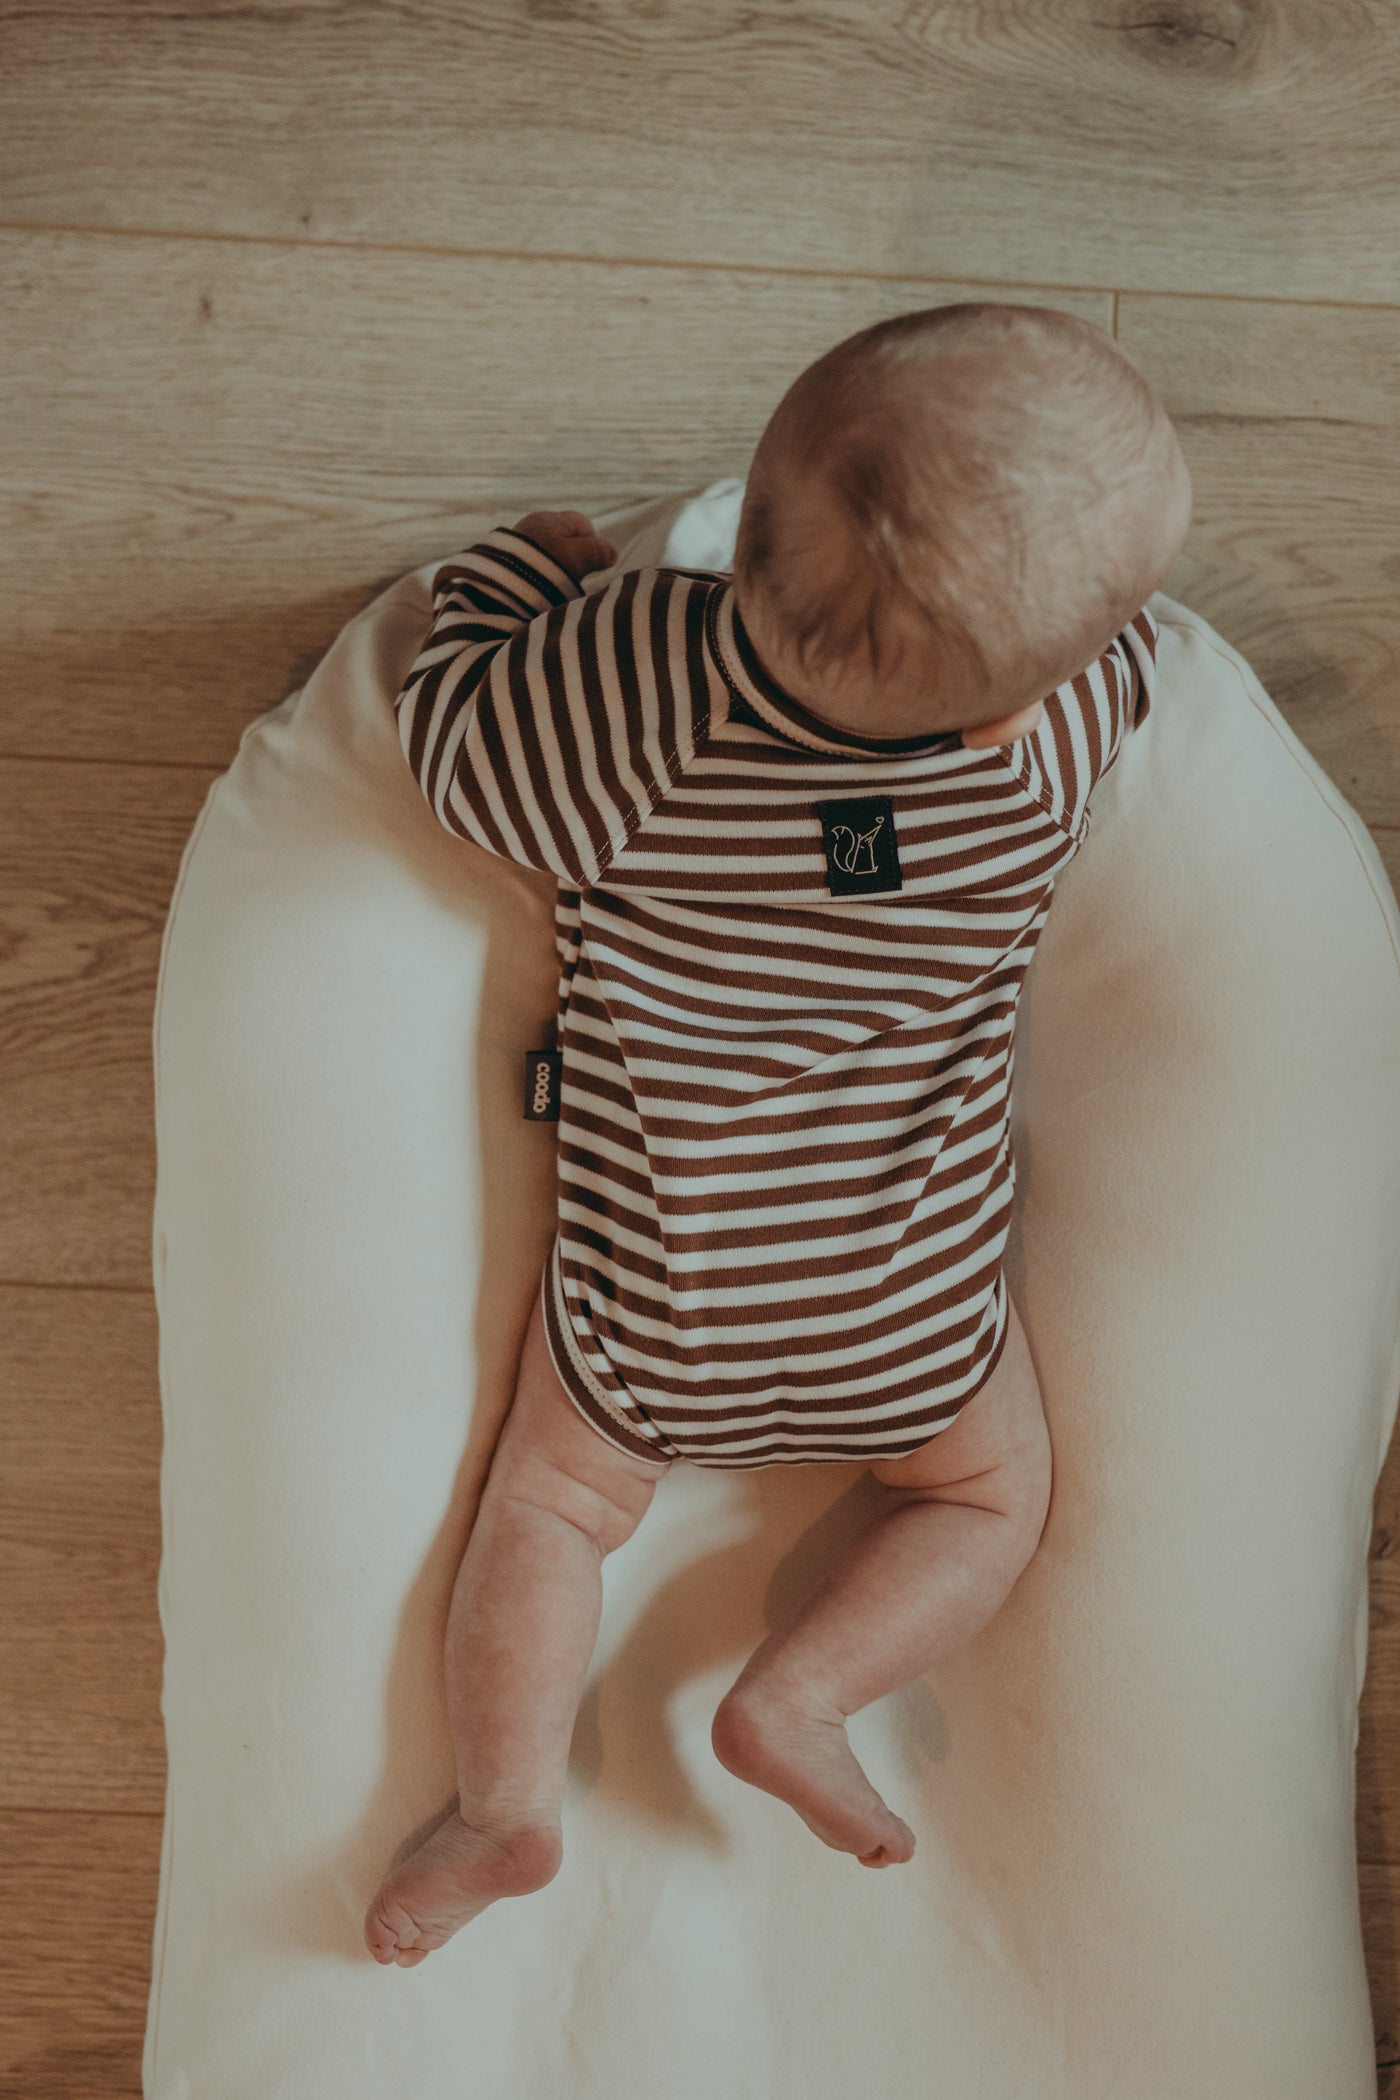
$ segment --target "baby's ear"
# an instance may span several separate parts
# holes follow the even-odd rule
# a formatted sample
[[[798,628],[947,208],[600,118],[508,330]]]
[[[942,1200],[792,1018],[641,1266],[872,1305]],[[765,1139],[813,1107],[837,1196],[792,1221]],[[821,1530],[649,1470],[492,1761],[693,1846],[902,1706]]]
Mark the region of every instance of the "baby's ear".
[[[965,748],[972,749],[994,748],[1014,742],[1033,733],[1044,712],[1044,700],[1039,700],[1013,714],[977,726],[962,733],[962,741]]]

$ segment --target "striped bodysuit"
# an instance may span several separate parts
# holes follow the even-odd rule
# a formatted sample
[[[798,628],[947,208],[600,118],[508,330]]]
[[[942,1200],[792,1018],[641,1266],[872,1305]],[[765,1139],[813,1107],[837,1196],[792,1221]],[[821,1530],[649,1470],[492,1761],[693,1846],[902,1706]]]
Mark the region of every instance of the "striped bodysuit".
[[[1002,1263],[1015,1178],[1008,1112],[1017,999],[1060,873],[1086,837],[1089,794],[1151,702],[1157,625],[1145,607],[1092,666],[1050,695],[1035,733],[997,750],[967,751],[956,732],[897,739],[861,736],[819,720],[769,679],[741,622],[728,574],[656,567],[620,575],[590,593],[516,530],[499,527],[435,573],[433,626],[395,705],[405,757],[441,822],[484,849],[557,877],[558,1049],[562,1053],[557,1230],[544,1283],[545,1329],[558,1378],[594,1430],[636,1456],[724,1467],[906,1456],[947,1427],[994,1369],[1008,1331]]]

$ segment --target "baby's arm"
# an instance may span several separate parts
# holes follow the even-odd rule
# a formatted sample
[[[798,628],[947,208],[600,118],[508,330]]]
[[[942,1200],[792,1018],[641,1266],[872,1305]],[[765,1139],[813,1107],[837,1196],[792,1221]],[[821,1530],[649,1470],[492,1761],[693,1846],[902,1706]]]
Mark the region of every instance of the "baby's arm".
[[[418,783],[444,826],[499,855],[570,877],[574,856],[562,850],[558,784],[542,754],[541,732],[548,723],[556,745],[567,738],[568,725],[555,701],[566,688],[577,631],[570,607],[583,595],[579,579],[616,561],[616,551],[581,513],[530,513],[514,527],[498,527],[438,569],[433,579],[434,615],[430,631],[394,704],[402,747]]]
[[[1155,691],[1155,651],[1158,629],[1154,615],[1144,606],[1093,665],[1046,697],[1040,721],[1026,737],[998,748],[998,756],[1076,842],[1082,843],[1088,828],[1090,798],[1099,782],[1114,765],[1128,733],[1147,717]]]

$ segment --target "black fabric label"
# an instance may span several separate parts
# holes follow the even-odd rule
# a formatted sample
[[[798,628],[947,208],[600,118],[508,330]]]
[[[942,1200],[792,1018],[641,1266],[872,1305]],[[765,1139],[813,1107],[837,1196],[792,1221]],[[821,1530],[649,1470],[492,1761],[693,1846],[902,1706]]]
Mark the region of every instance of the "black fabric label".
[[[903,888],[891,798],[873,796],[853,799],[822,801],[811,806],[822,824],[828,888],[833,896],[899,891]]]
[[[534,1050],[525,1055],[524,1116],[526,1120],[555,1122],[559,1120],[562,1070],[562,1053],[555,1050]]]

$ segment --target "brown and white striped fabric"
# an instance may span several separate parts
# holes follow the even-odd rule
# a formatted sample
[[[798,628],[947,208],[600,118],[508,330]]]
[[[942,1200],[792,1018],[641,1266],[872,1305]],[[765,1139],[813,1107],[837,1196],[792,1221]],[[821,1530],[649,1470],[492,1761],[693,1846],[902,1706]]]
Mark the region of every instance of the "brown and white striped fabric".
[[[822,722],[768,679],[741,622],[727,574],[662,568],[628,572],[590,593],[514,529],[498,528],[435,574],[433,627],[395,706],[411,769],[443,824],[481,847],[559,878],[559,1226],[544,1287],[546,1331],[560,1382],[597,1431],[636,1456],[728,1467],[904,1456],[944,1429],[994,1369],[1007,1329],[1002,1265],[1014,1178],[1008,1107],[1017,998],[1060,873],[1086,837],[1089,794],[1151,702],[1157,625],[1145,607],[1090,668],[1050,696],[1035,734],[994,751],[967,751],[955,733],[900,739],[862,737]],[[857,804],[845,833],[827,830],[816,804]],[[883,797],[895,844],[867,805]]]

